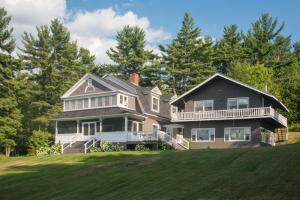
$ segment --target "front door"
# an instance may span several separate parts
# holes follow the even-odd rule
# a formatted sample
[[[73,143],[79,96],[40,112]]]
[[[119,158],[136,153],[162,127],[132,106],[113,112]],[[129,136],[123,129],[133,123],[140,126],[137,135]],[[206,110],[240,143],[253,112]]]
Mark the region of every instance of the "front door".
[[[84,140],[89,140],[90,138],[95,136],[96,132],[96,122],[83,122],[82,125],[82,131]]]

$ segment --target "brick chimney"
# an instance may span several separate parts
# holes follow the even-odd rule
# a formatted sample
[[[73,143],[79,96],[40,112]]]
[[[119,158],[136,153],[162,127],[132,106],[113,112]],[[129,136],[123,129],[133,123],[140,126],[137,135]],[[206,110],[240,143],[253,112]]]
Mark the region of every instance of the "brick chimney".
[[[129,81],[133,84],[137,86],[139,85],[139,74],[135,72],[131,73],[130,76]]]

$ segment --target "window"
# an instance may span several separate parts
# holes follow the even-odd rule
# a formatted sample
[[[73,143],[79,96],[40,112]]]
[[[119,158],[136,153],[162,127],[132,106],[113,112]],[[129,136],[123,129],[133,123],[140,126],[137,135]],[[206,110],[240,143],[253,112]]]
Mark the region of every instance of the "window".
[[[116,96],[101,96],[99,97],[92,97],[91,100],[91,106],[92,108],[103,107],[113,106],[116,105]]]
[[[92,83],[92,79],[88,79],[87,81],[87,85],[85,89],[86,94],[88,92],[94,92],[95,90],[95,89]]]
[[[128,96],[121,94],[119,96],[119,104],[122,106],[128,107]]]
[[[176,115],[178,111],[178,107],[171,105],[171,115]]]
[[[251,139],[251,127],[232,127],[228,128],[224,128],[224,141],[250,141]]]
[[[65,111],[74,110],[78,110],[88,108],[88,98],[83,98],[85,99],[79,99],[69,100],[65,100],[65,105],[64,109]]]
[[[195,112],[204,111],[209,111],[213,110],[213,105],[214,101],[212,100],[202,100],[200,101],[195,101],[194,104],[194,110]]]
[[[247,97],[241,97],[239,98],[231,98],[227,99],[227,109],[241,109],[248,108],[249,106],[249,98]]]
[[[151,110],[155,112],[159,112],[159,98],[157,97],[152,96],[152,105]]]
[[[191,133],[191,141],[194,142],[214,142],[215,140],[215,129],[213,128],[192,128]]]

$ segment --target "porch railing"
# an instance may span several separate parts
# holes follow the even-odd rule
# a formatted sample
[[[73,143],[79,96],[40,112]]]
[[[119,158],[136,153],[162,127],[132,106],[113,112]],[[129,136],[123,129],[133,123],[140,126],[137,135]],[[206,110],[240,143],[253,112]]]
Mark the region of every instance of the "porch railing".
[[[223,110],[202,111],[200,112],[179,112],[176,114],[172,115],[172,121],[188,121],[209,120],[215,120],[234,119],[253,118],[266,117],[270,117],[274,119],[280,123],[284,126],[287,126],[287,119],[279,113],[275,111],[272,107],[260,107],[258,108],[247,108],[243,109]]]
[[[176,143],[183,147],[183,148],[188,149],[189,149],[189,141],[184,138],[183,135],[178,135],[177,133],[176,138]]]

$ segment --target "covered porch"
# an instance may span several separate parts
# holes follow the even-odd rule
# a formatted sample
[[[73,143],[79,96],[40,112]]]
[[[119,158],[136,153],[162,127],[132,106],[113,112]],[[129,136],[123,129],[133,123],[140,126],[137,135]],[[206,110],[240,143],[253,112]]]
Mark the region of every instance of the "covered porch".
[[[65,119],[55,120],[56,128],[55,143],[68,143],[76,141],[89,141],[95,139],[103,141],[119,143],[131,142],[140,141],[157,141],[157,136],[156,131],[152,130],[144,130],[144,117],[142,116],[131,114],[123,114],[125,115],[109,116],[102,116],[98,118],[93,117],[85,118],[69,119]]]

